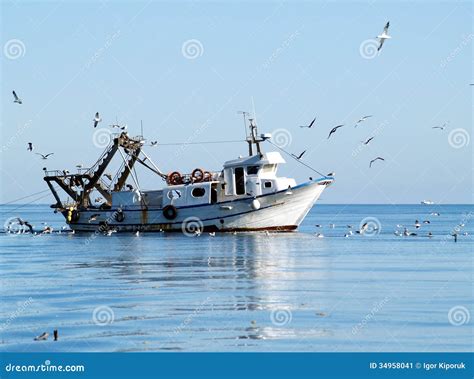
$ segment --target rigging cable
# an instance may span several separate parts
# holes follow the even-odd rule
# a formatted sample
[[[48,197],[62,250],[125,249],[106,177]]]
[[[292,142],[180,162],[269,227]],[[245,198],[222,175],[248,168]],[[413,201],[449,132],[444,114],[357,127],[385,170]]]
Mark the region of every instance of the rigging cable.
[[[293,155],[277,145],[273,143],[269,140],[268,139],[265,141],[269,143],[295,160],[299,163],[301,164],[325,178],[328,176],[326,175],[325,175],[308,165],[295,157]]]
[[[0,205],[8,205],[19,201],[24,199],[38,195],[46,192],[50,192],[50,190],[49,189],[45,189],[47,190],[40,191],[36,193],[26,196],[10,201],[5,203],[1,204]]]
[[[15,212],[15,211],[33,203],[46,197],[51,195],[51,193],[46,193],[48,194],[41,196],[40,197],[33,200],[27,203],[25,203],[11,210],[7,210],[10,212]],[[49,188],[48,191],[49,192]]]
[[[158,143],[157,146],[184,145],[206,144],[226,143],[230,143],[245,142],[245,140],[228,140],[226,141],[214,141],[194,142],[186,142],[166,143]]]

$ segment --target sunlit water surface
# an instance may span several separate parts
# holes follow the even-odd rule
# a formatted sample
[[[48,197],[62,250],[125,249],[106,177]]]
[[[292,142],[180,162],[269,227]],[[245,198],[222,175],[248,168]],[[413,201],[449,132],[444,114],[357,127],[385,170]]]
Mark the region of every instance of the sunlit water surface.
[[[474,316],[472,304],[472,245],[474,207],[470,205],[431,206],[349,205],[318,205],[309,214],[298,232],[278,234],[250,233],[189,237],[179,234],[116,234],[91,238],[90,234],[15,235],[0,233],[1,265],[0,349],[6,351],[366,351],[472,351],[472,323]],[[1,206],[2,223],[11,216],[20,216],[41,229],[45,221],[57,230],[64,225],[61,216],[53,214],[48,206]],[[354,232],[365,217],[374,217],[381,227],[371,235],[344,237],[352,224]],[[418,236],[400,237],[393,234],[397,224],[407,225]],[[59,330],[59,340],[34,341],[34,336],[55,330]],[[431,221],[417,230],[413,226],[415,219]],[[456,244],[450,234],[459,223],[459,236]],[[315,232],[323,234],[324,238],[315,237]]]

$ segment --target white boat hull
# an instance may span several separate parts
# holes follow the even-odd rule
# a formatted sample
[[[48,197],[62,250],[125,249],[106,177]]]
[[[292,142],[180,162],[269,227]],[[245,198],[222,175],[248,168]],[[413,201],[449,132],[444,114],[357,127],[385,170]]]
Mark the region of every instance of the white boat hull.
[[[109,230],[124,231],[177,231],[190,233],[204,231],[217,232],[246,231],[289,231],[296,230],[304,218],[327,186],[332,183],[332,178],[324,178],[319,180],[307,182],[288,190],[255,197],[249,197],[212,204],[193,206],[177,207],[177,215],[175,219],[169,220],[164,217],[162,208],[152,208],[144,209],[136,206],[122,209],[123,219],[122,223],[116,220],[117,209],[100,210],[96,209],[80,210],[76,222],[69,222],[69,226],[76,231],[94,232],[99,233]]]

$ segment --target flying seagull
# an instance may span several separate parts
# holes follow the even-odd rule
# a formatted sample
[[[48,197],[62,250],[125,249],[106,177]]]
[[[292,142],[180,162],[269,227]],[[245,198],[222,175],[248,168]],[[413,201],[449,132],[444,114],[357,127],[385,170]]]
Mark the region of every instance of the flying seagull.
[[[300,160],[305,153],[306,151],[305,149],[304,151],[297,156],[298,155],[292,154],[290,154],[294,157],[298,160]]]
[[[380,157],[378,157],[370,161],[369,168],[370,168],[375,161],[380,160],[384,161],[384,158]]]
[[[151,141],[150,144],[150,146],[156,146],[158,142],[159,141]]]
[[[14,98],[14,103],[22,104],[22,100],[18,97],[15,91],[13,90],[12,92],[15,99]]]
[[[330,132],[327,138],[328,140],[334,132],[336,132],[337,129],[345,125],[343,124],[339,125],[338,125],[333,128]]]
[[[300,128],[312,128],[315,122],[316,118],[316,116],[311,122],[309,125],[300,125]]]
[[[380,44],[377,50],[380,51],[386,39],[391,39],[392,37],[388,35],[389,22],[387,22],[381,35],[380,35],[376,37],[380,40]]]
[[[364,116],[359,119],[356,123],[354,127],[357,127],[358,124],[362,122],[371,117],[373,116],[371,115],[366,115],[368,116]]]
[[[99,112],[96,112],[95,116],[93,122],[94,120],[94,128],[96,128],[99,122],[103,121],[102,120],[99,115]]]
[[[433,129],[437,129],[444,130],[446,128],[447,124],[445,123],[441,126],[435,126],[431,128]]]
[[[47,158],[55,153],[49,153],[45,155],[44,155],[40,153],[36,153],[34,154],[40,155],[43,160],[49,159]]]
[[[370,140],[374,140],[372,139],[376,137],[374,136],[375,137],[371,137],[364,142],[365,141],[360,141],[364,144],[367,145],[372,141]]]
[[[32,151],[33,149],[34,148],[32,143],[30,142],[28,142],[27,152],[28,151]]]
[[[122,126],[119,124],[118,123],[110,125],[110,127],[115,128],[121,129],[122,130],[126,130],[127,128],[127,124],[126,124]]]

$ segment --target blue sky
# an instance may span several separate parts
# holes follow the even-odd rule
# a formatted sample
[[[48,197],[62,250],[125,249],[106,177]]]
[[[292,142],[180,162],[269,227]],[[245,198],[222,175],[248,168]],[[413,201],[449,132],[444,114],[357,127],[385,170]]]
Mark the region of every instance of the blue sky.
[[[93,142],[92,118],[97,110],[103,118],[102,128],[116,121],[128,124],[131,134],[139,134],[142,119],[146,138],[162,142],[236,140],[244,138],[240,110],[255,111],[260,132],[273,132],[292,142],[284,148],[295,154],[305,150],[304,162],[323,172],[336,172],[336,183],[325,192],[321,200],[325,203],[410,203],[428,199],[441,203],[472,203],[472,197],[472,81],[472,4],[468,2],[255,2],[13,2],[4,1],[1,14],[1,203],[45,189],[41,169],[72,169],[78,163],[91,165],[102,151]],[[189,172],[196,167],[219,171],[223,162],[246,153],[246,144],[191,145],[184,149],[174,146],[158,146],[146,150],[162,170]],[[279,173],[302,181],[315,174],[289,159]],[[393,38],[385,43],[379,55],[374,56],[370,50],[370,40],[380,33],[388,20]],[[142,174],[141,186],[148,189],[162,186],[161,178]],[[34,142],[35,152],[56,153],[46,162],[26,151],[26,142]],[[297,125],[308,123],[316,115],[318,120],[313,130],[301,129]],[[12,103],[12,88],[24,100],[22,105]],[[363,115],[374,115],[355,129],[353,124]],[[328,140],[329,130],[337,124],[346,124]],[[378,156],[386,158],[369,169],[369,161]],[[359,142],[375,135],[374,141],[364,148]],[[446,130],[431,128],[448,122]]]

